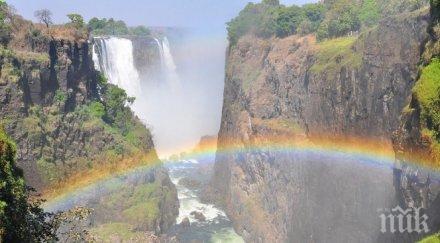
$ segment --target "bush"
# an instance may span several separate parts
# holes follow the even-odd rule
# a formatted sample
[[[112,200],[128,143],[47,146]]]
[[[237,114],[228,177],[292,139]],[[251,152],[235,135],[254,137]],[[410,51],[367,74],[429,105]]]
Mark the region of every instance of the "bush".
[[[295,5],[293,5],[293,6],[285,8],[278,8],[278,9],[274,11],[275,19],[276,32],[277,36],[282,37],[288,36],[297,33],[298,28],[305,18],[304,14],[303,9]]]
[[[325,15],[325,9],[324,5],[320,3],[312,4],[307,4],[302,7],[294,5],[288,7],[281,5],[275,0],[273,1],[264,1],[259,4],[250,3],[241,11],[239,15],[228,23],[228,37],[231,44],[235,44],[240,37],[248,33],[265,38],[276,35],[278,37],[284,37],[299,33],[309,33],[316,32]]]
[[[107,84],[103,89],[103,103],[105,110],[104,121],[119,130],[124,137],[128,133],[131,128],[133,122],[132,119],[133,115],[130,109],[127,105],[134,103],[134,98],[128,96],[124,90],[116,86],[111,84]]]
[[[84,20],[82,16],[81,15],[72,13],[73,14],[68,14],[67,17],[69,18],[71,22],[70,24],[74,26],[76,29],[80,29],[84,27]]]
[[[326,10],[324,5],[319,3],[315,3],[317,4],[306,4],[302,7],[304,12],[305,18],[307,18],[303,21],[310,22],[311,26],[311,31],[309,32],[316,32],[318,29],[321,23],[324,19],[325,18]]]
[[[435,139],[440,142],[440,59],[434,58],[429,65],[423,68],[421,75],[419,80],[414,88],[416,94],[422,108],[422,112],[421,116],[426,125],[428,129],[434,132]]]
[[[54,226],[50,223],[49,219],[50,215],[44,212],[40,207],[40,202],[29,202],[29,194],[23,178],[23,174],[21,170],[17,168],[15,164],[16,148],[15,144],[10,140],[2,129],[0,129],[0,241],[5,242],[50,242],[56,239],[55,230]]]
[[[101,119],[104,118],[105,114],[106,114],[104,105],[101,103],[96,101],[89,103],[89,113],[93,116]]]
[[[124,21],[119,20],[117,21],[112,18],[108,19],[105,18],[101,19],[94,17],[88,23],[88,27],[92,34],[97,35],[126,35],[143,36],[147,36],[151,34],[151,31],[147,27],[143,26],[138,26],[129,28]]]
[[[376,25],[380,17],[380,10],[379,8],[376,0],[364,0],[359,14],[359,18],[363,25],[368,26]]]
[[[138,26],[136,27],[130,28],[130,32],[132,35],[139,36],[149,36],[151,33],[149,29],[144,26]]]

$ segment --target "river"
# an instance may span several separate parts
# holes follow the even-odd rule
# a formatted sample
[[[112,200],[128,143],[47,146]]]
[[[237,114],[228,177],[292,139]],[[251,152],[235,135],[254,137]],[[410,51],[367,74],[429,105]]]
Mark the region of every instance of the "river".
[[[169,174],[172,181],[176,186],[178,193],[178,197],[180,205],[176,226],[168,234],[175,235],[180,241],[185,242],[244,242],[240,236],[236,234],[229,219],[224,211],[211,204],[203,203],[200,198],[200,194],[203,188],[209,180],[212,171],[213,161],[200,161],[193,159],[188,159],[175,162],[168,162],[166,166],[169,170]],[[190,226],[183,226],[181,222],[189,219]],[[205,219],[201,219],[193,212],[201,213]]]

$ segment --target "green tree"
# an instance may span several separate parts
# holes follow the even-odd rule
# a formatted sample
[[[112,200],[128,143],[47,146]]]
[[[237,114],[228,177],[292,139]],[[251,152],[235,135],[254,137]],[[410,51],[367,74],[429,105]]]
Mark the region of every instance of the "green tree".
[[[306,19],[301,22],[301,23],[298,27],[298,28],[297,32],[302,35],[310,34],[310,33],[314,32],[313,26],[312,22],[308,19]]]
[[[66,16],[70,19],[71,23],[75,28],[79,29],[84,27],[84,20],[82,16],[78,14],[72,13],[73,14],[69,14]]]
[[[356,31],[360,29],[361,23],[359,17],[358,9],[356,5],[350,0],[337,0],[332,6],[328,13],[326,18],[328,29],[328,37],[337,37],[346,35],[352,31]]]
[[[306,4],[302,6],[306,19],[305,21],[310,23],[311,31],[312,32],[316,32],[325,17],[326,11],[324,4],[320,3],[317,3],[313,4]],[[307,25],[308,23],[304,24]]]
[[[109,124],[119,129],[124,136],[127,133],[131,124],[132,113],[128,106],[134,102],[134,98],[128,96],[124,90],[116,86],[111,84],[107,84],[104,88],[103,101],[105,109],[105,113],[104,120]]]
[[[130,31],[132,35],[139,36],[147,36],[151,34],[149,29],[144,26],[137,26],[132,28],[131,27]]]
[[[282,37],[283,37],[297,33],[297,30],[302,21],[305,19],[303,9],[295,5],[293,5],[293,6],[285,8],[279,8],[276,12],[275,24],[276,26],[276,32],[277,36]]]
[[[0,241],[5,242],[33,242],[52,241],[56,240],[56,230],[49,219],[51,215],[44,212],[40,207],[40,201],[29,202],[28,190],[25,184],[22,171],[15,166],[16,146],[8,137],[0,127],[0,237]]]
[[[95,17],[91,19],[90,19],[88,23],[88,28],[92,31],[105,28],[107,20],[105,18],[101,19]]]
[[[359,14],[359,18],[362,23],[366,26],[371,26],[377,24],[378,21],[380,17],[380,10],[379,8],[376,0],[364,0]]]

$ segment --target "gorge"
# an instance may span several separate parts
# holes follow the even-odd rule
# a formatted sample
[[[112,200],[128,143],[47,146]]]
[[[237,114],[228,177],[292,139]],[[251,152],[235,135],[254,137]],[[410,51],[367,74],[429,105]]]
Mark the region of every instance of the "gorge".
[[[436,0],[325,0],[301,5],[283,5],[277,0],[262,0],[261,3],[248,3],[227,25],[228,44],[225,36],[175,27],[129,27],[120,20],[92,18],[87,24],[71,13],[67,24],[37,24],[25,19],[0,2],[0,27],[0,242],[251,242],[438,242],[440,229],[440,40],[440,3]],[[21,211],[22,218],[13,216]],[[28,190],[26,184],[37,190]]]

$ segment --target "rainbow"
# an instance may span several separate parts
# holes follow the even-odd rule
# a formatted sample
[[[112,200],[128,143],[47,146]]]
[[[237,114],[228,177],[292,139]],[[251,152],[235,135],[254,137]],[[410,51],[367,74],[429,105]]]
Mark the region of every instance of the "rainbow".
[[[348,139],[322,139],[294,141],[285,138],[262,137],[243,143],[230,140],[223,140],[218,149],[216,140],[193,149],[189,152],[165,161],[166,165],[177,164],[189,159],[202,160],[208,158],[212,160],[217,156],[232,156],[240,154],[261,153],[269,153],[274,155],[279,153],[291,155],[296,154],[303,156],[318,156],[338,159],[347,158],[369,166],[380,167],[390,169],[394,167],[396,159],[391,145],[382,141],[352,138]],[[67,208],[77,203],[84,198],[84,194],[96,194],[97,191],[107,188],[117,188],[116,184],[120,183],[122,178],[139,175],[143,173],[147,173],[163,163],[157,159],[150,161],[139,166],[122,168],[112,173],[89,180],[84,186],[84,183],[77,187],[71,187],[71,189],[58,194],[53,197],[46,198],[47,202],[42,206],[50,211],[56,211],[53,209]],[[405,161],[408,164],[432,171],[437,171],[433,167],[425,166],[430,163],[421,160]]]

